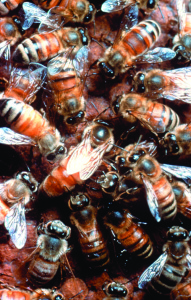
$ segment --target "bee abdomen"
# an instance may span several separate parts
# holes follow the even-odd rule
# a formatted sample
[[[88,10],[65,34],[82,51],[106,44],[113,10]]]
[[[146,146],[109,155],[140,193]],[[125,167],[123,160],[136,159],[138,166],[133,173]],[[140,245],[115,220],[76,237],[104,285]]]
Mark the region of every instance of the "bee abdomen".
[[[141,22],[137,25],[138,26],[133,27],[126,35],[122,40],[124,48],[133,56],[137,56],[144,53],[146,51],[152,46],[159,36],[160,32],[160,28],[158,24],[152,20],[148,21],[149,20]]]
[[[45,284],[52,280],[56,274],[59,266],[59,261],[55,262],[52,262],[44,260],[42,257],[38,256],[36,256],[31,262],[28,269],[27,276],[30,281],[37,284]]]
[[[171,290],[180,282],[185,275],[186,271],[186,267],[172,265],[168,263],[166,263],[163,268],[162,272],[159,278],[156,278],[152,279],[149,285],[148,289],[150,293],[155,294],[162,295],[166,295],[170,294]]]

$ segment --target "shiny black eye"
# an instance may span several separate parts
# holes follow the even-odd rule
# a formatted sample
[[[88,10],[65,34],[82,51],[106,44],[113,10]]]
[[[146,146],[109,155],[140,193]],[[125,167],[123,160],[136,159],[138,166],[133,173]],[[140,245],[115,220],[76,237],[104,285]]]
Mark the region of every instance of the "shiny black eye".
[[[66,150],[67,149],[63,146],[59,146],[56,150],[56,154],[65,154]]]
[[[141,151],[138,151],[129,157],[129,161],[133,163],[137,162],[137,161],[141,156],[145,155],[145,151],[143,150],[139,150]]]
[[[54,300],[62,300],[64,298],[60,295],[56,295],[58,296],[55,296]]]
[[[145,91],[145,86],[144,84],[145,74],[140,72],[140,74],[139,72],[136,76],[135,82],[136,80],[136,91],[140,93],[146,92]]]
[[[47,157],[47,160],[51,161],[55,159],[56,155],[56,153],[49,153],[51,154],[47,155],[46,159]]]
[[[114,284],[110,284],[108,288],[108,291],[111,296],[121,297],[125,297],[127,295],[127,291],[126,287],[123,286],[119,284],[115,283]]]
[[[84,23],[90,22],[92,18],[92,14],[91,13],[87,14],[84,18]]]
[[[79,111],[81,112],[77,112],[79,113],[75,115],[75,116],[67,118],[66,121],[69,125],[74,125],[79,123],[82,122],[83,118],[84,120],[84,111]]]
[[[170,134],[168,135],[169,139],[169,140],[174,141],[176,141],[176,135],[172,134]]]
[[[174,232],[169,231],[167,235],[168,239],[172,241],[180,241],[186,239],[188,237],[188,233],[185,229],[185,231],[172,231]]]
[[[114,102],[113,101],[112,108],[115,114],[118,114],[120,106],[121,96],[120,96],[118,97],[117,98]]]
[[[115,75],[114,71],[108,66],[107,66],[105,62],[101,62],[98,64],[101,70],[104,74],[106,76],[110,78],[113,78]]]
[[[47,229],[49,233],[55,234],[60,237],[63,238],[65,238],[67,235],[67,231],[65,230],[63,230],[59,227],[51,223],[50,222],[47,226]]]
[[[126,163],[126,159],[124,157],[118,156],[117,159],[117,163],[120,168],[124,167],[125,163]]]
[[[147,5],[148,10],[149,9],[153,9],[154,8],[156,4],[155,0],[148,0]]]

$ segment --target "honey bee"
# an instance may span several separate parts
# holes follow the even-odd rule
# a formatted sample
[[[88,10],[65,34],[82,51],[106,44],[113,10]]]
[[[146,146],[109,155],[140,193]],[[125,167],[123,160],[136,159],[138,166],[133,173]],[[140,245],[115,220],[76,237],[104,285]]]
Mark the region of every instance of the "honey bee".
[[[191,18],[190,13],[186,13],[184,0],[177,0],[176,2],[178,17],[179,23],[178,21],[179,27],[179,33],[174,37],[173,42],[173,49],[176,53],[176,61],[181,62],[185,63],[190,61],[191,57],[191,45],[190,47],[191,39]]]
[[[108,283],[105,287],[104,285],[104,292],[106,293],[107,297],[106,297],[102,300],[115,300],[116,298],[120,300],[120,299],[123,300],[128,299],[128,291],[125,285],[117,282],[110,282],[112,283]]]
[[[4,224],[5,227],[8,231],[12,241],[17,248],[20,249],[24,247],[27,237],[27,230],[25,214],[25,206],[30,200],[31,195],[37,191],[38,184],[32,175],[28,172],[21,172],[16,175],[14,179],[11,179],[5,182],[0,184],[0,224]]]
[[[67,227],[64,223],[59,220],[48,221],[50,222],[40,224],[37,229],[37,232],[39,236],[37,240],[37,247],[36,252],[32,258],[29,264],[27,274],[27,278],[34,284],[39,285],[43,285],[47,283],[54,278],[60,266],[60,258],[67,253],[68,249],[68,244],[67,239],[70,237],[71,231],[70,227]]]
[[[188,279],[186,282],[181,283],[177,284],[177,285],[172,291],[170,295],[170,299],[173,300],[185,300],[189,299],[189,298],[191,294],[191,283]]]
[[[116,162],[123,167],[130,168],[130,172],[128,176],[130,180],[132,180],[137,184],[143,184],[145,188],[147,197],[147,201],[151,214],[153,215],[157,222],[164,220],[166,221],[171,220],[176,216],[177,210],[177,203],[170,183],[166,177],[163,173],[163,169],[156,159],[150,155],[141,147],[133,145],[128,145],[122,153],[116,158]]]
[[[141,93],[145,93],[150,97],[155,99],[158,98],[163,97],[167,99],[172,100],[176,99],[184,101],[190,103],[191,89],[190,90],[191,67],[184,67],[186,68],[181,68],[173,70],[163,71],[159,69],[154,69],[150,71],[146,72],[139,72],[135,75],[134,80],[134,85],[136,92]]]
[[[162,133],[172,130],[179,125],[179,116],[169,107],[161,103],[154,102],[143,96],[135,93],[125,94],[121,96],[114,102],[112,107],[113,111],[118,113],[123,116],[126,121],[131,123],[135,123],[137,119],[139,120],[141,125],[145,127],[151,131],[155,134]]]
[[[143,63],[145,62],[149,63],[154,62],[158,62],[172,59],[175,55],[174,51],[167,48],[155,48],[154,50],[148,51],[158,39],[161,33],[161,29],[159,24],[152,20],[141,21],[138,25],[133,26],[128,32],[122,31],[122,39],[115,41],[114,45],[106,50],[104,57],[99,60],[98,65],[101,71],[107,78],[114,79],[118,75],[124,73],[131,67],[135,64],[139,62]]]
[[[78,236],[78,241],[80,245],[83,254],[90,268],[98,268],[105,267],[110,261],[108,248],[107,247],[107,243],[102,233],[99,225],[97,219],[97,209],[91,205],[88,205],[87,198],[83,195],[77,195],[77,197],[70,198],[70,207],[75,210],[71,213],[70,218],[71,224],[74,225]]]
[[[29,38],[26,39],[16,47],[12,57],[14,62],[20,64],[26,65],[32,62],[40,62],[48,60],[63,52],[71,50],[74,55],[82,46],[86,46],[89,42],[89,38],[87,32],[87,30],[83,28],[78,28],[64,27],[53,31],[38,33],[33,35]],[[51,46],[54,45],[54,47]]]
[[[125,8],[130,5],[134,4],[136,2],[132,0],[118,0],[120,1],[112,0],[107,0],[102,4],[101,9],[103,12],[110,13],[116,11],[121,10]],[[144,10],[148,12],[150,12],[154,9],[155,9],[158,4],[159,0],[141,0],[136,3],[139,8]]]
[[[22,300],[40,300],[38,299],[46,300],[44,299],[53,300],[60,300],[64,299],[62,294],[49,289],[37,289],[32,292],[32,293],[14,288],[8,286],[5,290],[5,288],[0,290],[0,296],[2,299],[13,300],[19,299]]]
[[[7,15],[9,12],[15,9],[21,4],[22,4],[24,0],[4,0],[6,1],[1,1],[0,4],[0,15],[3,16]]]
[[[34,2],[35,4],[31,3],[27,2],[23,3],[23,9],[25,13],[25,18],[29,17],[33,17],[36,19],[42,16],[44,16],[46,19],[56,13],[64,18],[64,23],[71,21],[69,22],[88,24],[94,20],[96,12],[95,6],[88,1],[86,0],[77,0],[69,1],[65,0],[59,1],[60,0],[52,1],[47,1],[35,0]],[[45,15],[41,9],[38,6],[42,8],[50,11]],[[37,6],[34,4],[39,5]]]
[[[178,181],[176,181],[172,183],[172,185],[173,191],[175,195],[177,203],[177,208],[178,212],[184,216],[189,219],[191,219],[191,192],[187,185],[185,183]]]
[[[42,86],[45,80],[46,76],[46,67],[40,64],[36,63],[32,64],[30,64],[28,69],[26,70],[19,69],[17,68],[13,68],[11,74],[8,85],[4,92],[2,96],[4,98],[13,98],[20,101],[24,101],[26,103],[30,104],[35,101],[36,97],[36,94]]]
[[[172,290],[183,278],[187,273],[190,266],[191,259],[190,252],[190,248],[188,244],[189,238],[189,234],[187,230],[181,227],[177,226],[173,226],[167,233],[167,237],[168,241],[163,247],[163,254],[149,267],[144,272],[139,279],[138,286],[140,289],[144,289],[148,284],[148,291],[153,294],[159,297],[168,296]]]
[[[114,138],[111,129],[101,121],[94,122],[85,128],[82,138],[82,142],[70,151],[67,157],[62,159],[59,163],[59,165],[52,170],[49,175],[45,178],[40,187],[41,190],[51,197],[61,195],[65,192],[72,190],[76,184],[81,184],[91,176],[96,170],[101,162],[103,155],[107,152],[112,148],[114,142]]]
[[[86,102],[82,94],[83,82],[81,81],[80,74],[84,70],[87,63],[88,50],[86,47],[82,47],[77,53],[74,60],[71,59],[64,55],[59,55],[54,58],[48,62],[47,67],[48,88],[50,88],[51,103],[53,101],[55,107],[57,112],[64,117],[64,121],[69,124],[73,125],[82,122],[84,117],[84,113],[86,106]]]
[[[161,151],[163,152],[165,156],[169,156],[178,158],[182,159],[186,158],[190,158],[191,152],[190,144],[191,136],[191,125],[190,123],[188,124],[182,124],[176,127],[173,131],[167,132],[161,140],[160,139],[159,146],[161,147]]]
[[[61,141],[61,137],[59,131],[54,127],[50,125],[47,119],[43,117],[40,113],[31,106],[21,101],[17,100],[13,98],[2,98],[0,102],[0,114],[10,126],[11,129],[4,127],[0,128],[0,139],[1,143],[10,145],[29,144],[33,145],[37,144],[42,155],[46,156],[50,160],[54,158],[58,154],[65,153],[65,147]]]
[[[148,235],[139,225],[134,222],[132,217],[129,212],[125,209],[118,209],[108,212],[104,219],[104,224],[109,227],[112,233],[116,238],[123,248],[127,250],[128,253],[138,257],[146,259],[152,255],[153,249],[152,243]]]

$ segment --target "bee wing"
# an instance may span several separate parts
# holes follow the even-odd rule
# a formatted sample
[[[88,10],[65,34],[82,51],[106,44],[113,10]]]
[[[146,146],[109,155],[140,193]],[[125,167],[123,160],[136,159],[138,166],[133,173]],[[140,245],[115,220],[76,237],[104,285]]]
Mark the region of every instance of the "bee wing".
[[[42,9],[36,5],[32,3],[28,2],[24,2],[22,6],[22,8],[24,12],[24,20],[22,25],[22,29],[25,30],[29,29],[32,25],[34,23],[40,23],[46,20],[47,16],[47,12],[46,12]]]
[[[26,136],[15,132],[9,128],[5,127],[1,127],[0,130],[0,144],[13,145],[36,145],[34,141],[28,137]]]
[[[69,174],[73,174],[79,172],[80,174],[80,179],[85,180],[90,177],[97,168],[98,167],[103,156],[108,146],[108,143],[105,144],[92,150],[92,148],[90,144],[90,138],[89,133],[84,139],[77,147],[73,149],[67,165],[67,173]]]
[[[10,74],[11,68],[12,68],[11,63],[11,56],[10,41],[6,41],[8,40],[1,42],[0,45],[0,67],[1,71],[4,71],[5,75]]]
[[[146,52],[147,53],[139,56],[135,59],[136,63],[154,63],[166,61],[171,60],[175,57],[176,53],[176,52],[171,49],[163,47],[157,47],[151,50]]]
[[[189,254],[187,254],[186,257],[188,261],[188,265],[190,269],[191,267],[191,255]]]
[[[168,255],[167,254],[165,251],[159,258],[146,269],[140,277],[138,283],[138,287],[141,289],[145,289],[147,284],[151,281],[151,279],[155,277],[160,276],[161,273],[165,263]]]
[[[73,60],[73,64],[77,73],[78,77],[82,78],[86,77],[85,76],[88,72],[88,61],[89,47],[85,46],[84,46],[80,48],[76,54]]]
[[[179,28],[178,29],[180,34],[184,32],[185,22],[185,18],[186,16],[185,11],[186,13],[184,0],[176,0],[176,5],[178,16],[178,24]]]
[[[102,4],[101,9],[101,11],[108,13],[109,13],[120,10],[124,9],[125,7],[131,3],[131,1],[129,0],[107,0]]]
[[[8,230],[11,238],[15,246],[19,249],[23,248],[25,244],[27,237],[27,230],[25,214],[25,209],[21,202],[17,202],[19,203],[14,204],[11,208],[7,215],[6,215],[4,224],[6,229]]]
[[[159,222],[161,221],[160,211],[159,210],[158,200],[154,190],[153,189],[152,184],[147,180],[143,177],[142,176],[143,183],[145,187],[147,198],[147,202],[151,213],[158,223]]]
[[[64,26],[64,24],[70,20],[71,19],[71,15],[70,17],[63,16],[63,12],[65,12],[65,7],[61,6],[56,6],[52,8],[47,12],[46,17],[41,20],[40,24],[38,29],[39,33],[56,30],[59,29]],[[67,5],[67,0],[65,4]]]
[[[183,180],[187,183],[190,183],[191,177],[191,168],[189,167],[176,165],[162,164],[160,165],[163,171],[169,173],[177,178],[179,178]]]

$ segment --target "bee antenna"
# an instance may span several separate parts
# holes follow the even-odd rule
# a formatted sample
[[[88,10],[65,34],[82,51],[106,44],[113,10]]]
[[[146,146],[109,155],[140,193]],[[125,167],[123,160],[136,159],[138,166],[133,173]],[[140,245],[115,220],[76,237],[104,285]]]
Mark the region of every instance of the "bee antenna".
[[[91,40],[96,42],[100,47],[104,48],[103,45],[100,44],[96,39],[92,38],[91,39]]]
[[[82,290],[75,295],[69,298],[69,300],[74,298],[83,292],[83,290]]]
[[[158,7],[162,16],[163,19],[165,20],[164,16],[162,12],[159,4],[158,3]]]
[[[118,148],[122,150],[128,152],[126,153],[130,153],[130,151],[128,151],[125,149],[115,144],[113,144],[113,146]]]
[[[99,113],[100,112],[96,109],[99,114],[97,116],[94,120],[95,122],[97,118],[98,119],[100,116],[102,114],[109,109],[110,109],[110,106],[109,106],[107,107],[106,107],[103,111]],[[95,106],[94,105],[94,107],[95,107]]]
[[[142,135],[140,135],[137,142],[135,147],[134,149],[135,151],[138,146],[142,137]]]

